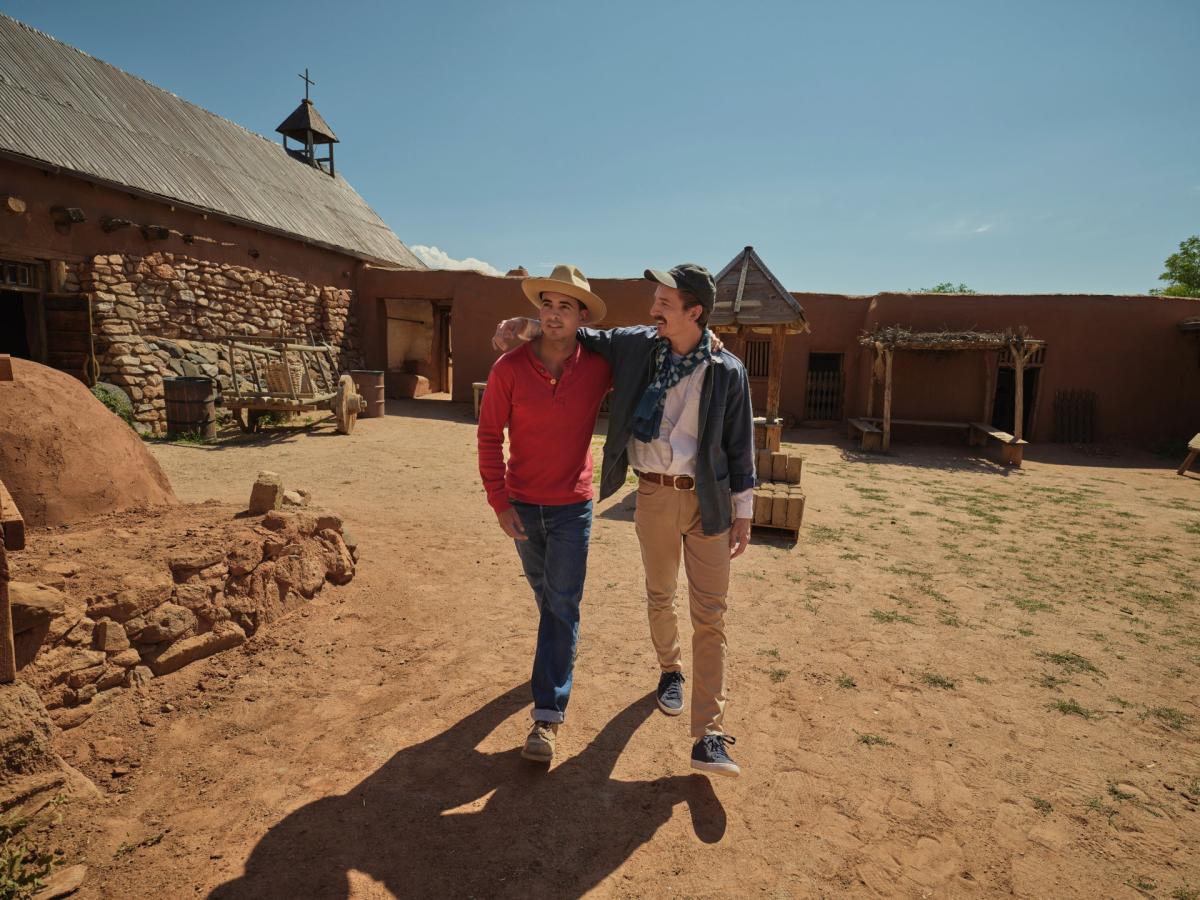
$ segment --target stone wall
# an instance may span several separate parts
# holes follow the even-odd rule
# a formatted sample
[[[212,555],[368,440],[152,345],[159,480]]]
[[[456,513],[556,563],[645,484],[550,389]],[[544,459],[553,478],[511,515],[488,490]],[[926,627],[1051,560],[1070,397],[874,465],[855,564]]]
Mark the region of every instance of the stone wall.
[[[80,265],[77,274],[80,289],[90,296],[100,380],[118,385],[131,397],[137,422],[155,434],[165,429],[164,378],[179,375],[205,375],[217,379],[223,392],[231,389],[229,366],[220,352],[225,335],[276,335],[325,341],[339,349],[341,370],[362,366],[356,324],[351,310],[352,290],[312,284],[273,271],[263,272],[241,266],[214,263],[176,253],[156,252],[140,257],[129,255],[98,255]]]

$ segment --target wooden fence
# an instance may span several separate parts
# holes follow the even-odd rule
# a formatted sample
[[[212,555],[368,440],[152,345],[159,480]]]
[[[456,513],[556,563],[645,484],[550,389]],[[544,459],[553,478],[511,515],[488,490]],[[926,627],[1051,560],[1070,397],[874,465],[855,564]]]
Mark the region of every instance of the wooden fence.
[[[840,421],[843,416],[843,403],[845,379],[842,371],[810,372],[808,373],[804,419],[808,421]]]
[[[1059,443],[1091,443],[1095,440],[1097,396],[1093,391],[1082,389],[1057,390],[1054,400],[1054,418],[1053,441]]]

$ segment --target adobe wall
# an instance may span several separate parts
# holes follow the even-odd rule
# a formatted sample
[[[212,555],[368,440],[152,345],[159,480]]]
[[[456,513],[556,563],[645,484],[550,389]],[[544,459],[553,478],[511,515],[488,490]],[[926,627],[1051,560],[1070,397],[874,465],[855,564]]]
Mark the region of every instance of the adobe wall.
[[[845,415],[864,414],[871,355],[857,344],[860,334],[877,326],[900,324],[914,330],[965,329],[1000,331],[1023,326],[1048,343],[1028,439],[1044,443],[1053,437],[1053,397],[1057,390],[1085,388],[1098,394],[1098,438],[1151,440],[1194,433],[1200,425],[1200,342],[1178,331],[1178,322],[1200,314],[1200,300],[1144,296],[881,294],[871,297],[794,292],[810,323],[812,333],[788,337],[781,402],[784,415],[802,422],[810,353],[843,353],[846,376]],[[386,349],[372,299],[385,296],[448,301],[451,305],[455,400],[469,402],[472,382],[485,380],[496,354],[489,344],[496,321],[533,312],[516,277],[492,277],[470,272],[392,272],[369,269],[364,273],[357,315],[362,323],[368,367],[383,367]],[[990,366],[995,387],[996,354],[898,353],[894,365],[894,416],[906,418],[976,421],[983,415],[986,366]],[[645,323],[653,286],[640,279],[592,279],[593,290],[608,301],[607,327]],[[875,414],[882,409],[882,388],[876,387]]]

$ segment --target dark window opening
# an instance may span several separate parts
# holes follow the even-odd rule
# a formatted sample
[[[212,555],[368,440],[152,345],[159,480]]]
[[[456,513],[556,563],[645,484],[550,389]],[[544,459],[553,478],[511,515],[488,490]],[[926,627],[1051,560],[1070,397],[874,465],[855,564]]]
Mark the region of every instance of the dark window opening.
[[[752,378],[765,378],[769,377],[771,357],[771,340],[750,340],[746,342],[745,361],[748,376]]]
[[[808,369],[810,373],[815,372],[840,372],[842,368],[843,353],[810,353]]]
[[[25,314],[25,294],[14,291],[0,290],[0,353],[22,358],[29,358],[31,354],[28,338],[28,327]]]
[[[1010,434],[1014,433],[1015,421],[1016,380],[1014,368],[1002,366],[998,369],[996,391],[993,409],[992,426]],[[1023,435],[1029,435],[1040,367],[1024,368],[1023,387]]]

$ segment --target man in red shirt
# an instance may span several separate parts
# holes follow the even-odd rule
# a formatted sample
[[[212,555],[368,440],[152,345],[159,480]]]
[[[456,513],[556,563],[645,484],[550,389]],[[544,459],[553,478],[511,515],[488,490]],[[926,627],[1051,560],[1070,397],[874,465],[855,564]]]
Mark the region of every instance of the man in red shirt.
[[[525,278],[522,291],[538,309],[542,335],[502,356],[493,365],[483,397],[477,434],[480,472],[489,502],[504,532],[513,539],[541,615],[531,679],[534,722],[522,752],[523,758],[550,763],[571,690],[592,517],[593,471],[590,443],[599,408],[611,384],[611,368],[603,358],[583,348],[576,340],[577,328],[598,323],[606,313],[605,305],[576,266],[556,266],[549,278]],[[503,456],[504,429],[508,426],[509,452],[507,464]]]

